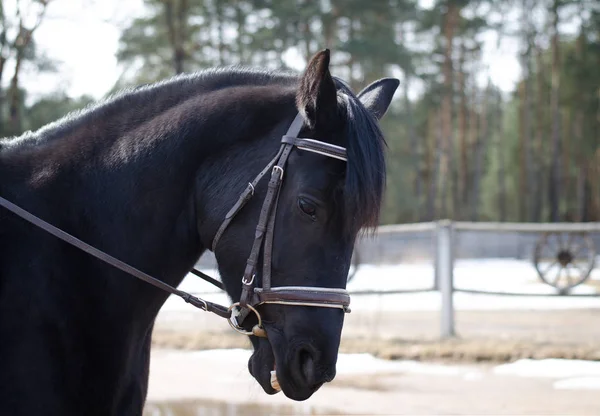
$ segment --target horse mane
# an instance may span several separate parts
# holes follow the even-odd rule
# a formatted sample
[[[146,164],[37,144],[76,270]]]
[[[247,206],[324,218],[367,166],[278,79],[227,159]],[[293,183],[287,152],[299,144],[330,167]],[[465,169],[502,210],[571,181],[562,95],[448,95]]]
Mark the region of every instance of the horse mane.
[[[356,96],[344,82],[336,78],[337,83],[346,112],[346,133],[348,161],[346,165],[346,171],[344,189],[344,215],[346,229],[355,231],[362,229],[366,231],[375,229],[379,223],[380,213],[386,181],[386,167],[384,150],[387,145],[382,131],[374,115],[368,110],[364,106]]]

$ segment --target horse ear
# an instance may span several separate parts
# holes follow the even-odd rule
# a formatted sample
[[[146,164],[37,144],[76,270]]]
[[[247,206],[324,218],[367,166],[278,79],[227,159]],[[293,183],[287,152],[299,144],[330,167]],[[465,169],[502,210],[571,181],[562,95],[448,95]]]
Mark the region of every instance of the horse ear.
[[[299,111],[303,116],[307,124],[312,128],[323,126],[331,125],[331,122],[337,114],[337,97],[335,84],[329,70],[330,56],[330,51],[326,49],[317,53],[310,61],[300,81],[299,89],[297,93],[296,100],[297,106]]]
[[[362,90],[357,96],[365,107],[378,119],[382,118],[386,112],[390,104],[394,94],[400,82],[398,79],[392,78],[384,78],[374,82]]]

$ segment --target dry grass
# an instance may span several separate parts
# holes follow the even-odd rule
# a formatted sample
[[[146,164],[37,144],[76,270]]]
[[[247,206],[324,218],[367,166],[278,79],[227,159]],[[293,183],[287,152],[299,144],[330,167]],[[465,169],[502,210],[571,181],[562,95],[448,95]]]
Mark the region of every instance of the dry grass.
[[[356,337],[343,337],[340,351],[346,353],[370,353],[380,358],[396,360],[404,359],[430,361],[467,362],[507,362],[522,358],[564,358],[600,361],[600,349],[597,344],[576,343],[578,344],[538,342],[525,340],[515,341],[483,338],[469,339],[456,338],[444,340],[379,339]],[[227,332],[207,333],[159,330],[155,332],[152,344],[156,347],[190,350],[233,348],[251,348],[249,340],[242,335]]]

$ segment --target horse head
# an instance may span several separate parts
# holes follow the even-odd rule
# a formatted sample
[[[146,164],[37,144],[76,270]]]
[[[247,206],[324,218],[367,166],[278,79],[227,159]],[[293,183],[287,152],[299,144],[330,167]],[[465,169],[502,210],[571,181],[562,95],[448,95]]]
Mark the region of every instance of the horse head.
[[[332,156],[325,151],[304,151],[301,146],[292,149],[281,172],[281,185],[276,190],[272,219],[272,241],[267,239],[260,252],[251,262],[251,275],[245,276],[256,288],[271,283],[279,288],[318,288],[324,292],[345,289],[354,243],[359,232],[377,225],[385,181],[384,138],[377,122],[386,112],[399,82],[390,78],[376,81],[356,95],[342,82],[331,75],[329,68],[330,52],[326,50],[315,55],[293,89],[293,98],[282,112],[282,118],[270,128],[261,140],[253,141],[253,147],[238,152],[249,164],[253,164],[257,144],[275,151],[295,115],[301,114],[302,127],[297,136],[326,143],[345,150],[346,159]],[[250,336],[254,351],[249,363],[249,371],[267,393],[274,394],[280,389],[289,397],[296,400],[306,400],[324,384],[334,378],[344,316],[343,308],[312,305],[308,302],[264,302],[256,306],[267,336]],[[203,215],[209,218],[200,225],[200,234],[213,236],[212,244],[226,289],[234,301],[240,300],[243,288],[239,278],[244,275],[253,241],[266,230],[257,228],[268,192],[267,179],[251,185],[252,200],[236,212],[225,230],[216,231],[223,222],[223,211],[235,204],[227,188],[217,197],[220,209],[204,210]],[[231,159],[228,174],[240,179],[245,185],[253,178],[245,176]],[[252,313],[243,324],[248,331],[257,324],[257,317]]]

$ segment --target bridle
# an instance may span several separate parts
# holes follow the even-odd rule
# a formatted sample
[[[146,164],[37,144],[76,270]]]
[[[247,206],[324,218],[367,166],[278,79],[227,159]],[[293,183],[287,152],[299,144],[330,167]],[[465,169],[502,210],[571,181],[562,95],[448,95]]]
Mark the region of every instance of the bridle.
[[[229,320],[232,327],[237,331],[247,335],[261,333],[261,316],[255,307],[264,304],[276,304],[317,307],[338,308],[349,313],[350,296],[345,289],[339,289],[305,286],[289,286],[271,287],[271,269],[275,220],[280,191],[288,158],[294,147],[337,159],[347,161],[346,148],[312,139],[298,137],[303,124],[303,118],[298,113],[286,133],[282,138],[280,149],[276,155],[243,191],[238,200],[226,215],[212,242],[212,252],[216,251],[220,239],[235,216],[252,197],[257,184],[270,169],[271,174],[255,233],[255,239],[242,278],[242,290],[240,301],[229,307],[236,322]],[[254,313],[260,322],[251,331],[246,331],[240,326],[250,311]],[[256,287],[255,275],[259,253],[263,246],[262,287]]]
[[[349,314],[350,296],[345,289],[304,286],[271,287],[271,265],[273,249],[273,240],[276,212],[286,164],[293,147],[347,162],[346,148],[313,139],[298,137],[303,124],[303,118],[298,113],[286,133],[282,138],[280,148],[275,156],[247,187],[226,215],[212,242],[212,252],[216,250],[218,242],[233,219],[253,196],[258,182],[271,170],[271,175],[256,229],[254,242],[249,255],[242,279],[242,293],[239,301],[228,307],[201,299],[167,284],[86,243],[41,219],[0,196],[0,205],[11,212],[62,240],[111,265],[135,277],[169,293],[180,297],[186,302],[202,310],[213,313],[227,319],[232,328],[243,334],[266,337],[260,314],[256,308],[263,304],[277,304],[299,306],[338,308]],[[262,287],[256,286],[255,273],[261,247],[263,251]],[[258,322],[250,332],[241,326],[251,311],[256,315]],[[218,287],[223,288],[219,281],[193,268],[192,273],[210,282]]]

